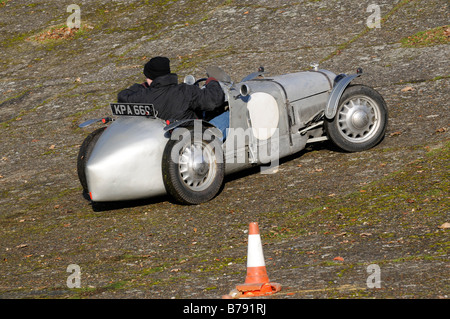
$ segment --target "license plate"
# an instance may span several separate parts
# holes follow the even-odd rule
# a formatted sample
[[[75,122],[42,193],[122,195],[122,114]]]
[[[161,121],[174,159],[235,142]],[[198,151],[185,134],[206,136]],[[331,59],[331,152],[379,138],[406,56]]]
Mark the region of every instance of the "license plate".
[[[130,103],[111,103],[110,106],[111,106],[112,114],[118,116],[143,116],[156,117],[157,113],[154,108],[153,104]]]

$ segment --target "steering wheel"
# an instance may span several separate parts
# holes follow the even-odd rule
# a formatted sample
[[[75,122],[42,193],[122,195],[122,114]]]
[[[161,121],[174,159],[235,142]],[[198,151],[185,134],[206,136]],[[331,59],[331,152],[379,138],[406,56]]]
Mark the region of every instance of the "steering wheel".
[[[199,78],[201,79],[196,80],[193,85],[199,86],[199,83],[207,80],[207,78]]]

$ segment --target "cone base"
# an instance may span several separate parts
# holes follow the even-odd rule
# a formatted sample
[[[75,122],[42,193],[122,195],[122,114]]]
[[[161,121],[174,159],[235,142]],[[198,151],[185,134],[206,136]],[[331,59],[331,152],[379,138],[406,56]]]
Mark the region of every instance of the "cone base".
[[[280,291],[281,289],[281,285],[277,283],[270,282],[268,283],[246,283],[239,285],[236,286],[236,289],[240,292],[241,292],[244,297],[260,296],[269,295]]]

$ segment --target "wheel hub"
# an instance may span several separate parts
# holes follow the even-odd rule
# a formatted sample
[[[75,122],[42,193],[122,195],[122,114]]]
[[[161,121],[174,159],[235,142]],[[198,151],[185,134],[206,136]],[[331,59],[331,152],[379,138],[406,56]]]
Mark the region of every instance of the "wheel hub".
[[[379,124],[379,112],[375,106],[374,108],[374,102],[366,97],[360,97],[355,97],[347,101],[340,110],[338,115],[339,117],[339,128],[341,133],[344,138],[352,142],[359,143],[363,142],[371,138],[373,134],[377,131]]]
[[[365,111],[361,110],[357,110],[353,115],[351,119],[353,126],[358,129],[362,129],[367,126],[367,125],[369,122],[369,117],[367,113]]]
[[[188,165],[189,169],[197,178],[202,179],[205,177],[209,170],[209,166],[208,163],[206,163],[201,151],[196,148],[192,157],[191,160]]]
[[[179,160],[179,171],[182,179],[186,186],[193,190],[199,191],[208,187],[211,182],[211,178],[213,171],[213,163],[210,152],[207,151],[200,145],[191,144],[182,150]]]

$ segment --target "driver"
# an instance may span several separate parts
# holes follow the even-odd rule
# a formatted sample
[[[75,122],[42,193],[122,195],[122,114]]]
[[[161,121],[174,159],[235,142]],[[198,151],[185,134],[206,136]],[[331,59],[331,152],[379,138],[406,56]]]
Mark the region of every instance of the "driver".
[[[146,81],[141,84],[136,84],[118,93],[118,103],[144,103],[153,104],[160,118],[171,121],[189,119],[198,119],[197,114],[201,114],[205,111],[219,111],[224,103],[224,93],[219,83],[215,78],[209,77],[206,81],[205,88],[201,89],[197,86],[183,83],[178,84],[178,76],[170,71],[170,60],[166,57],[162,57],[158,56],[151,59],[145,64],[143,73],[146,77]],[[209,121],[221,130],[225,139],[226,133],[226,129],[229,125],[229,113],[225,112]]]

